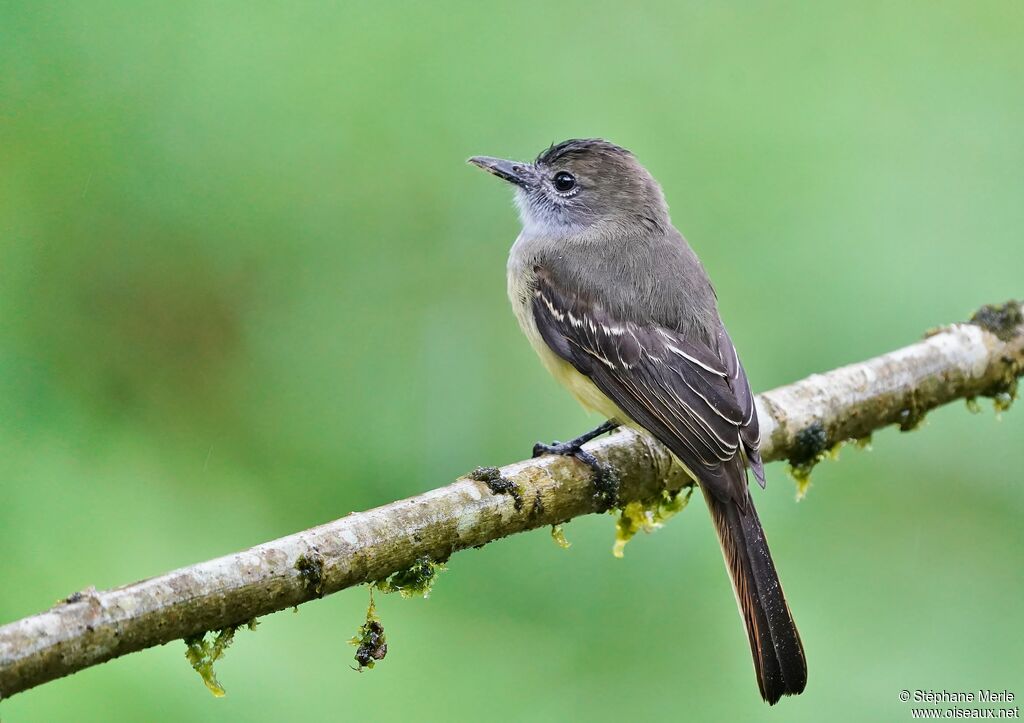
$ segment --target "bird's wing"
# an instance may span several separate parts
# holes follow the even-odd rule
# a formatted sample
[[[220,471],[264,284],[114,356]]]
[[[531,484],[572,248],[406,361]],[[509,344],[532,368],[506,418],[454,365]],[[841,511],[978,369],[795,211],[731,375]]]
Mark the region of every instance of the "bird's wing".
[[[745,511],[748,498],[741,448],[754,469],[756,478],[763,484],[763,472],[757,448],[758,438],[757,418],[747,378],[725,329],[719,326],[718,352],[673,330],[657,325],[646,325],[614,319],[605,309],[559,286],[540,269],[532,301],[533,318],[544,341],[559,356],[573,365],[636,422],[667,446],[710,492],[723,501],[734,501]]]

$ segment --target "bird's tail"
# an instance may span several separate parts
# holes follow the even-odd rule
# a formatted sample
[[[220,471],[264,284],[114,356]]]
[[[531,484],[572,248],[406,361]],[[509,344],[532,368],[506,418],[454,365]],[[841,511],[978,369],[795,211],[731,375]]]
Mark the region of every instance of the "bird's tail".
[[[795,695],[804,691],[807,675],[806,663],[800,637],[787,604],[752,500],[748,496],[745,512],[733,501],[721,501],[702,487],[721,545],[740,611],[746,627],[761,695],[766,702],[773,705],[784,695]]]

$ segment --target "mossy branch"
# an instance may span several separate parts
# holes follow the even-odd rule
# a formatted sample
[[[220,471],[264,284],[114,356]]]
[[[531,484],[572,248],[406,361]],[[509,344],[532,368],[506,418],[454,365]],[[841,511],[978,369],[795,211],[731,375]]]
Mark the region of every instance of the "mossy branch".
[[[420,560],[445,561],[454,553],[524,531],[553,525],[600,510],[601,502],[594,497],[588,468],[572,459],[545,457],[507,465],[495,476],[518,494],[495,493],[486,481],[464,478],[430,492],[347,517],[230,555],[112,590],[79,592],[48,610],[0,628],[0,699],[113,658],[179,639],[200,640],[204,632],[233,629],[246,621],[363,583],[383,580],[415,566]],[[1019,301],[983,309],[970,322],[934,330],[923,341],[873,359],[834,370],[760,395],[757,400],[762,429],[762,450],[765,460],[788,459],[795,467],[806,468],[839,442],[864,437],[892,423],[911,430],[927,411],[954,400],[990,396],[1005,406],[1015,393],[1017,378],[1024,373],[1024,319]],[[664,448],[647,437],[624,429],[587,447],[601,462],[612,467],[621,481],[621,501],[652,500],[691,484]]]

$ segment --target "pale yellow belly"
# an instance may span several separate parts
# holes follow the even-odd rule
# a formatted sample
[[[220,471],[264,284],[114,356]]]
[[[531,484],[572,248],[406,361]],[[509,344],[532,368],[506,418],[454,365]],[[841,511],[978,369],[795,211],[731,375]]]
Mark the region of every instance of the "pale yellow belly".
[[[570,364],[559,357],[540,339],[542,347],[534,346],[545,365],[554,377],[571,392],[584,408],[598,413],[607,419],[613,420],[642,434],[650,436],[650,432],[630,417],[609,398],[605,395],[585,376],[581,374]],[[670,452],[672,458],[692,480],[699,480],[693,473],[675,454]]]
[[[508,280],[508,292],[516,317],[523,332],[546,368],[580,403],[585,409],[596,412],[607,419],[611,419],[630,426],[636,426],[614,402],[598,389],[590,379],[580,373],[569,363],[554,353],[542,338],[536,326],[533,316],[527,280],[514,273],[510,273]]]
[[[577,371],[571,364],[565,361],[552,352],[543,341],[539,339],[540,346],[534,343],[534,347],[548,371],[575,397],[584,408],[598,413],[608,419],[613,419],[622,423],[630,423],[629,419],[612,400],[599,390],[591,380]]]

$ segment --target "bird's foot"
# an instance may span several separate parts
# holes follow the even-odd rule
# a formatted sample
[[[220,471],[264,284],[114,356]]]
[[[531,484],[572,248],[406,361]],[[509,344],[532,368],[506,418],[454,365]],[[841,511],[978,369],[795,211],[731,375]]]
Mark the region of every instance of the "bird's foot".
[[[594,455],[583,449],[582,445],[600,435],[611,431],[618,427],[618,423],[609,420],[596,429],[567,442],[555,442],[551,444],[536,443],[533,448],[533,457],[549,454],[573,457],[589,467],[593,474],[594,497],[598,502],[602,511],[609,509],[617,503],[620,482],[614,469],[601,464]]]

